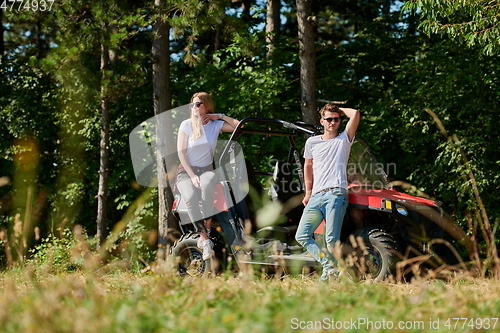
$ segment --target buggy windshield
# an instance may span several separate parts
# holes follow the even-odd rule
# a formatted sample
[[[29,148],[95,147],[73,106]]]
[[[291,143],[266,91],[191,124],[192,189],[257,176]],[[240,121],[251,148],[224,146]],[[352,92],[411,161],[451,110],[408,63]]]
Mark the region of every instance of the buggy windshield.
[[[368,187],[378,189],[389,189],[388,181],[388,177],[383,165],[377,161],[371,150],[364,140],[356,138],[351,148],[351,151],[347,168],[349,187]]]

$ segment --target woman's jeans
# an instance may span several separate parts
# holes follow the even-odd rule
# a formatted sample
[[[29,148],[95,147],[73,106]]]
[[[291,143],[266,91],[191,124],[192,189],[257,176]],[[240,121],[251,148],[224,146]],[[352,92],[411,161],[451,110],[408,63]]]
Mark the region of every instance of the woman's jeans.
[[[201,192],[201,198],[199,196],[200,190],[193,185],[188,174],[184,172],[179,174],[177,177],[177,186],[180,193],[187,206],[188,214],[191,221],[194,225],[197,232],[201,232],[205,231],[204,226],[201,230],[201,224],[197,222],[212,217],[214,212],[215,185],[220,181],[214,171],[207,171],[199,176]],[[204,212],[200,211],[199,203],[200,199],[201,199]]]
[[[296,235],[297,242],[305,248],[312,256],[316,260],[321,263],[324,272],[333,267],[331,263],[337,261],[331,255],[328,249],[333,249],[339,240],[344,217],[348,203],[348,197],[347,190],[342,188],[333,188],[327,191],[316,193],[312,195],[310,200],[304,209],[298,228]],[[326,221],[324,237],[327,247],[326,254],[314,239],[313,234],[324,218]]]

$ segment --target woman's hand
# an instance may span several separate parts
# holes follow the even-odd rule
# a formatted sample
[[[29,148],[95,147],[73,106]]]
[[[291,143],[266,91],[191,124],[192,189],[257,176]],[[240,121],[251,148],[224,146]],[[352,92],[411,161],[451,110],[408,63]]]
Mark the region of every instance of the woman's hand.
[[[192,183],[196,188],[200,188],[200,180],[198,176],[197,175],[193,175],[195,176],[190,177]]]
[[[205,124],[211,121],[219,120],[221,116],[220,114],[216,114],[213,113],[209,114],[205,114],[202,119],[202,123]]]

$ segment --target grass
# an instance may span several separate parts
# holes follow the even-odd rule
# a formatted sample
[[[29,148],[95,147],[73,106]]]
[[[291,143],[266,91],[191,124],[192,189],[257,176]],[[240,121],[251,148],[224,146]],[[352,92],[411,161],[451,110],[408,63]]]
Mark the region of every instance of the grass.
[[[472,328],[451,318],[491,318],[500,315],[500,281],[491,279],[456,278],[449,282],[420,280],[405,284],[399,284],[340,281],[320,284],[316,277],[288,276],[282,279],[237,277],[228,275],[210,278],[182,278],[170,272],[159,274],[135,274],[117,269],[113,271],[99,270],[58,274],[47,273],[34,265],[21,269],[12,269],[0,274],[0,329],[1,333],[18,332],[68,332],[77,333],[90,332],[290,332],[318,332],[337,327],[343,332],[366,331],[442,332],[457,331],[469,332],[487,323],[477,320]],[[400,324],[406,325],[406,329],[397,329]],[[496,323],[496,332],[500,327],[500,323]]]

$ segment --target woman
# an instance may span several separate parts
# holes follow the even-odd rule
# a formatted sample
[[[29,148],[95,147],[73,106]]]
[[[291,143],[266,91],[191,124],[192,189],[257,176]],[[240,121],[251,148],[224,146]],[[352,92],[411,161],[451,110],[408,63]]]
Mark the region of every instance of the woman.
[[[232,132],[240,121],[222,114],[215,114],[211,95],[205,92],[198,92],[191,97],[191,117],[181,123],[178,136],[177,147],[178,155],[181,163],[177,178],[177,186],[187,206],[189,217],[200,236],[198,243],[198,247],[203,250],[203,259],[208,260],[212,255],[213,242],[209,239],[207,231],[210,231],[214,205],[214,188],[219,180],[213,169],[213,155],[217,141],[220,132]],[[200,211],[198,203],[199,201],[197,189],[201,189],[201,198],[203,205],[203,216]]]

